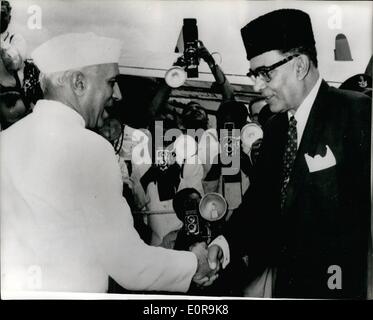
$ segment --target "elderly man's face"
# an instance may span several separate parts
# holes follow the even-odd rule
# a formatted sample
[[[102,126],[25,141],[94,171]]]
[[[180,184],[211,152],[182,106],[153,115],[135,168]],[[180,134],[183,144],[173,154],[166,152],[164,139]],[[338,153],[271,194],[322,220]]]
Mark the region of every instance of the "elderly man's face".
[[[88,85],[86,93],[85,108],[85,114],[86,126],[93,129],[103,127],[104,121],[108,116],[108,115],[104,108],[112,107],[114,100],[119,100],[122,98],[116,79],[119,72],[118,64],[112,63],[110,64],[104,64],[93,67],[87,75],[88,81]]]
[[[265,99],[266,103],[268,103],[272,112],[284,112],[297,107],[294,100],[297,82],[296,73],[294,64],[295,58],[270,72],[271,81],[267,82],[263,79],[257,78],[254,86],[254,90],[260,92]],[[251,59],[250,62],[250,68],[253,70],[264,66],[268,67],[284,59],[287,55],[280,54],[277,50],[273,50],[264,53]]]

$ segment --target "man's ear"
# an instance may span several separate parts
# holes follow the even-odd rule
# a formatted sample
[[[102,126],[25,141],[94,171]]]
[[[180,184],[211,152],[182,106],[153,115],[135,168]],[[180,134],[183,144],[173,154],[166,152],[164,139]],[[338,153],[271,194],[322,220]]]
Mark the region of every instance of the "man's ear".
[[[298,80],[303,80],[307,75],[309,71],[310,67],[310,61],[308,57],[306,55],[302,54],[298,56],[295,63],[296,69],[296,75]]]
[[[73,90],[78,96],[82,96],[85,92],[87,88],[87,84],[88,85],[86,76],[80,71],[75,71],[74,73],[73,71],[71,78],[70,77],[71,85],[71,86]]]

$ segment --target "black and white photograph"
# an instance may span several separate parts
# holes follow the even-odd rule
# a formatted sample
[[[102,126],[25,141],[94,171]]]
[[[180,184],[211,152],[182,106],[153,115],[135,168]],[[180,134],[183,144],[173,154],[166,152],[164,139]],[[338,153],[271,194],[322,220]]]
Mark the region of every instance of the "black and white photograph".
[[[222,300],[373,300],[372,143],[373,1],[244,1],[194,0],[190,1],[132,0],[1,0],[0,93],[0,162],[1,300],[55,299],[80,300],[173,299],[188,300],[209,299],[211,303],[196,313],[230,315]],[[184,312],[181,308],[159,309],[150,303],[141,313],[151,316],[161,314],[173,317]]]

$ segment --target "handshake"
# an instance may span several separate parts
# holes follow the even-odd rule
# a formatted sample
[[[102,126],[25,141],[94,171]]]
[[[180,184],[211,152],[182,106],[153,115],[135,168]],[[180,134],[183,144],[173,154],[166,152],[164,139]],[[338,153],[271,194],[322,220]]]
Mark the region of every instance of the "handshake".
[[[203,242],[197,243],[190,247],[190,250],[197,256],[198,264],[196,272],[192,280],[196,283],[197,286],[204,287],[209,286],[217,279],[219,275],[219,271],[221,270],[223,257],[223,253],[220,247],[216,245],[213,245],[207,248],[207,244]]]

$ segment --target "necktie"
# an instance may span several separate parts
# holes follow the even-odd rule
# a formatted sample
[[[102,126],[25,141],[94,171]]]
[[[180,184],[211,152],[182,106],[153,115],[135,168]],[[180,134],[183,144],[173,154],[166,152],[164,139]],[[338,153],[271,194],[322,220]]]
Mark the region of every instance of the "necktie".
[[[289,125],[287,137],[287,142],[283,158],[283,168],[281,192],[281,209],[283,209],[286,199],[287,187],[295,158],[296,158],[297,146],[297,137],[296,120],[293,115],[289,121]]]

